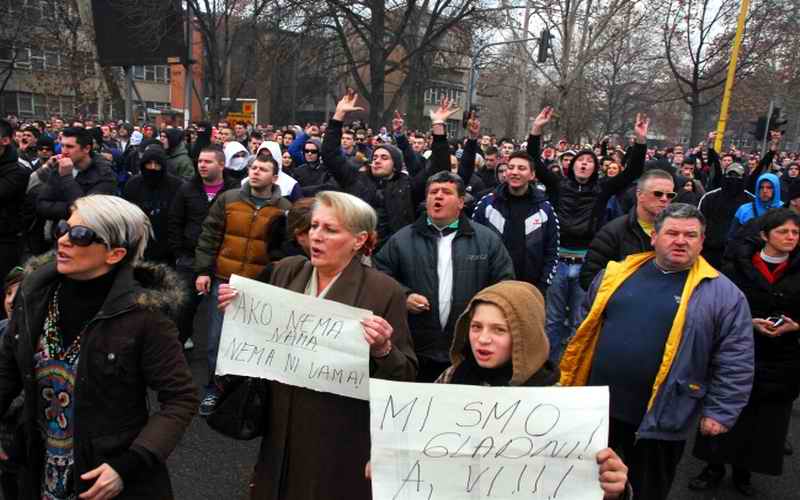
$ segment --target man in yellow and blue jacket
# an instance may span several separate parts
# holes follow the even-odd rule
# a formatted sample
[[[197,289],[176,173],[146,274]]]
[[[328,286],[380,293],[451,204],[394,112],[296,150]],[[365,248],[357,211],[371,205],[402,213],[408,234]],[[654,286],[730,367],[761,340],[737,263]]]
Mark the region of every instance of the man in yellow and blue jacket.
[[[561,384],[569,386],[608,385],[610,390],[609,446],[618,451],[629,466],[629,479],[637,496],[651,500],[666,499],[687,438],[700,415],[700,432],[710,435],[722,434],[732,427],[749,398],[753,377],[752,317],[745,297],[737,287],[700,257],[705,231],[705,217],[693,206],[677,203],[669,206],[656,218],[652,238],[654,251],[631,255],[621,262],[612,262],[594,280],[586,298],[584,319],[561,361]]]

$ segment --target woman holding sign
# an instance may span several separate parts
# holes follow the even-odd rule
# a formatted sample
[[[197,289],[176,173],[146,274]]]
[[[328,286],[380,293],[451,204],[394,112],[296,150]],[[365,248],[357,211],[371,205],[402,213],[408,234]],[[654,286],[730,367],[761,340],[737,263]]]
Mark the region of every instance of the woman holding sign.
[[[47,500],[129,498],[172,499],[172,492],[166,461],[195,414],[199,398],[179,342],[175,325],[164,313],[175,313],[182,300],[178,278],[164,266],[140,263],[151,232],[150,221],[137,206],[115,196],[94,195],[75,200],[69,219],[59,221],[54,230],[58,250],[32,262],[16,297],[14,315],[0,346],[0,415],[20,392],[24,391],[25,468],[21,475],[21,498],[39,498]],[[156,392],[160,406],[152,412],[148,400],[148,388]]]
[[[416,377],[417,363],[408,331],[405,293],[399,284],[391,278],[362,264],[361,257],[370,254],[375,245],[377,216],[370,206],[355,196],[337,192],[321,192],[316,196],[309,235],[311,259],[301,256],[287,258],[275,264],[270,283],[286,289],[372,311],[375,315],[363,321],[364,338],[370,347],[370,377],[412,382]],[[262,500],[355,500],[371,498],[370,483],[364,478],[363,468],[370,454],[370,423],[368,402],[270,381],[267,422],[251,490],[251,498]],[[236,290],[223,284],[219,292],[219,306],[224,309],[236,297]]]
[[[475,296],[457,322],[450,354],[452,365],[438,378],[437,383],[494,386],[520,386],[539,387],[556,385],[559,380],[559,369],[548,360],[549,343],[544,331],[544,300],[540,292],[530,284],[518,281],[505,281],[482,290]],[[596,454],[596,460],[599,465],[599,486],[603,490],[605,499],[629,498],[631,492],[627,482],[627,467],[612,449],[607,448]]]

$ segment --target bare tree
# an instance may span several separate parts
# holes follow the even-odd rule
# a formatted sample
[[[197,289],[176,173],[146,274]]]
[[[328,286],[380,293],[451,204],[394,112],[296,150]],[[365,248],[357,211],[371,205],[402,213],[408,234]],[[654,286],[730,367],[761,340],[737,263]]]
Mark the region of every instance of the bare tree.
[[[693,144],[699,142],[708,126],[706,120],[712,107],[717,103],[722,92],[732,48],[740,2],[736,0],[664,0],[662,11],[663,26],[662,35],[665,60],[674,78],[674,83],[684,102],[689,106],[691,114],[691,128],[690,139]],[[743,77],[750,73],[756,60],[774,49],[781,39],[770,36],[772,25],[781,19],[776,13],[788,12],[792,0],[756,0],[750,5],[741,51],[738,58],[736,70],[737,77]]]
[[[409,87],[420,81],[416,76],[408,77],[426,64],[426,52],[431,50],[446,34],[463,28],[458,27],[476,13],[477,0],[393,0],[385,2],[381,0],[326,0],[328,10],[324,20],[336,35],[347,73],[357,91],[369,104],[369,121],[374,124],[388,119]],[[385,103],[386,78],[399,73],[397,86],[391,103]]]

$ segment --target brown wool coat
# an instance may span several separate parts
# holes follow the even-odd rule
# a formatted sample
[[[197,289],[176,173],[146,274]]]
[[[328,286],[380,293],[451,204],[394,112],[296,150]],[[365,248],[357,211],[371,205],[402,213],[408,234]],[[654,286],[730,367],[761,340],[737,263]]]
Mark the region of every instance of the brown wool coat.
[[[255,500],[371,500],[371,486],[364,476],[364,470],[370,454],[370,422],[368,402],[277,383],[270,382],[270,408],[265,435],[255,469],[251,498]],[[405,294],[399,284],[391,278],[361,264],[357,257],[345,269],[326,295],[326,299],[369,310],[387,320],[393,327],[393,349],[387,357],[370,361],[370,377],[411,382],[416,378],[417,362],[408,329]],[[314,268],[305,257],[289,257],[277,263],[270,283],[276,286],[303,293]]]

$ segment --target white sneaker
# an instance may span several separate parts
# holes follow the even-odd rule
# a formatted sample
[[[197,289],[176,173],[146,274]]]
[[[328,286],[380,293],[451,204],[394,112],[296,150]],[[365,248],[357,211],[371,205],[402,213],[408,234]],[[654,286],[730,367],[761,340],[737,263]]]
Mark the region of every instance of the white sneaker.
[[[186,340],[183,346],[184,350],[192,350],[195,346],[191,338],[190,338]]]

